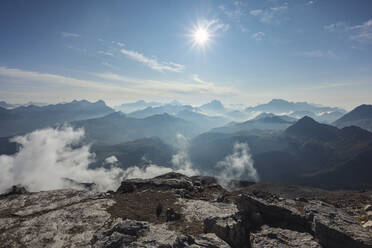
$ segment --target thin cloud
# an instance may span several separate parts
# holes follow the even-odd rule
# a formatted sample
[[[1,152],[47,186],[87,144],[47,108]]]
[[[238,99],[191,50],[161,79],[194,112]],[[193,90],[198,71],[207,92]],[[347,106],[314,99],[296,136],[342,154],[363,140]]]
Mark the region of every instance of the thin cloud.
[[[338,23],[328,24],[330,25],[325,25],[324,28],[326,31],[332,32],[339,31],[343,31],[347,30],[347,26],[345,22],[336,22]]]
[[[192,77],[193,80],[198,83],[203,84],[209,85],[212,84],[201,79],[199,75],[198,74],[194,74]]]
[[[92,95],[120,96],[121,99],[123,95],[141,97],[154,97],[158,96],[167,97],[173,97],[176,95],[183,96],[188,95],[191,97],[200,96],[198,97],[209,96],[230,96],[237,95],[241,92],[228,87],[216,86],[212,84],[196,84],[192,82],[166,81],[144,79],[138,78],[134,78],[112,73],[91,73],[97,80],[85,80],[53,74],[28,71],[4,67],[0,67],[0,77],[1,85],[8,85],[10,87],[17,83],[34,85],[35,82],[44,90],[44,85],[53,86],[68,86],[63,88],[68,91],[79,92],[83,91],[88,92]]]
[[[372,19],[368,19],[370,20],[364,22],[364,23],[352,26],[348,25],[344,22],[339,22],[332,24],[331,24],[324,26],[325,31],[333,32],[337,31],[340,32],[344,32],[348,34],[349,38],[350,39],[356,41],[360,43],[371,44],[372,42]]]
[[[300,56],[311,58],[337,58],[336,54],[331,50],[326,51],[316,50],[311,50],[313,51],[308,51],[298,52],[297,55]]]
[[[314,90],[329,89],[334,88],[347,87],[351,86],[356,85],[356,83],[344,82],[340,83],[329,83],[318,85],[317,85],[310,87],[304,89],[307,90]]]
[[[214,20],[207,21],[207,26],[206,24],[207,29],[211,31],[212,33],[216,32],[220,30],[223,32],[229,31],[228,30],[230,26],[228,25],[230,24],[226,24],[222,22],[218,19],[212,19]]]
[[[281,15],[288,10],[288,6],[285,4],[283,5],[266,9],[257,9],[249,11],[249,13],[250,15],[258,18],[261,23],[270,24],[274,23],[278,23],[280,15]]]
[[[227,17],[234,21],[239,22],[240,22],[241,17],[244,15],[244,11],[243,8],[245,7],[245,3],[238,1],[233,2],[233,3],[232,7],[227,7],[223,5],[220,5],[219,8]]]
[[[113,53],[104,51],[98,51],[98,54],[100,54],[108,56],[114,56]]]
[[[309,6],[315,4],[315,1],[308,1],[306,4],[306,6]]]
[[[131,59],[137,62],[139,62],[154,70],[164,72],[162,71],[182,72],[185,68],[185,66],[172,62],[160,62],[155,58],[150,58],[136,51],[127,50],[125,49],[121,49],[120,51]]]
[[[259,32],[252,34],[252,35],[251,37],[257,41],[260,41],[264,39],[265,35],[265,33],[263,32]]]
[[[372,19],[369,20],[359,25],[352,26],[348,29],[352,32],[352,35],[349,37],[353,40],[357,41],[361,43],[372,43]]]
[[[67,38],[71,38],[69,37],[73,38],[77,38],[81,36],[80,35],[75,33],[67,32],[62,32],[60,33],[62,37]]]

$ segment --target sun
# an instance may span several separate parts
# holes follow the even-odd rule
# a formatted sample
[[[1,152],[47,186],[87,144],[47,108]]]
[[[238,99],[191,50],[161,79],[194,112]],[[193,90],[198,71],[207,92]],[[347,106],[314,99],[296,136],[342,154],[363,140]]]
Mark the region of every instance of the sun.
[[[193,36],[194,42],[198,45],[203,46],[209,41],[210,35],[207,28],[199,27],[194,31]]]

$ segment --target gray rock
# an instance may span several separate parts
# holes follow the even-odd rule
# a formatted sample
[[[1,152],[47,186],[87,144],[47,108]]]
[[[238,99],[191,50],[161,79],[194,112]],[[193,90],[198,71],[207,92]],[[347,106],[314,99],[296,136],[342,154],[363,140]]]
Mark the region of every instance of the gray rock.
[[[372,211],[372,205],[371,204],[367,204],[364,208],[364,210],[365,212]]]
[[[172,172],[164,175],[149,179],[132,179],[124,180],[121,185],[116,192],[123,193],[130,193],[136,190],[140,190],[149,189],[149,188],[154,189],[158,188],[167,190],[184,189],[191,192],[195,190],[193,182],[190,178],[181,174]]]
[[[237,200],[238,209],[240,210],[248,229],[252,231],[257,229],[262,223],[275,227],[292,230],[299,232],[306,232],[313,235],[319,242],[322,246],[331,248],[335,247],[356,247],[360,248],[372,247],[372,238],[371,234],[349,215],[342,210],[319,201],[309,201],[308,203],[284,200],[270,202],[247,195],[241,195]],[[259,223],[251,216],[255,213],[259,213],[262,217],[263,222]]]
[[[105,225],[111,225],[110,214],[105,210],[113,205],[114,201],[106,198],[105,193],[96,193],[84,191],[68,190],[56,190],[43,192],[17,195],[0,199],[0,247],[90,247],[90,241],[96,231],[102,228]]]
[[[254,230],[258,228],[263,224],[280,227],[288,229],[296,230],[301,232],[305,232],[311,230],[311,225],[308,221],[306,217],[296,208],[294,201],[289,201],[279,200],[273,203],[269,203],[263,199],[259,199],[255,197],[247,195],[240,195],[237,200],[237,206],[239,210],[243,217],[248,229],[250,230]]]
[[[228,248],[232,247],[230,246],[225,242],[219,238],[214,234],[210,233],[206,233],[208,234],[203,234],[193,237],[195,236],[184,236],[182,235],[178,237],[176,243],[173,247],[174,248]]]
[[[262,226],[259,231],[251,234],[250,239],[252,248],[278,248],[276,247],[287,248],[289,247],[294,248],[319,248],[323,247],[314,239],[314,237],[307,233],[303,233],[295,231],[285,229],[277,228],[266,226]]]
[[[312,201],[304,207],[305,214],[312,224],[312,230],[315,236],[323,246],[331,248],[346,247],[354,248],[358,247],[363,248],[372,247],[372,235],[354,219],[346,213],[340,209],[335,208],[332,206],[319,201]]]

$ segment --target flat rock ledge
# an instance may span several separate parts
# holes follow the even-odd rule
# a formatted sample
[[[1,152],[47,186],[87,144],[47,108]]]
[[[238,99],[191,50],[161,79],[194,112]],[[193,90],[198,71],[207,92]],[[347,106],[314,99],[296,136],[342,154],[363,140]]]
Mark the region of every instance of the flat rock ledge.
[[[372,247],[372,233],[343,210],[321,201],[301,198],[297,199],[282,198],[274,194],[252,194],[248,187],[260,187],[248,182],[235,182],[239,189],[228,191],[217,184],[217,180],[211,177],[189,177],[176,173],[169,173],[152,179],[133,179],[123,181],[116,192],[103,193],[65,189],[33,193],[28,192],[24,189],[13,188],[11,193],[0,195],[0,247],[93,247],[97,248],[142,247],[176,248],[189,247],[228,248],[273,247],[340,248],[344,247],[359,248]]]

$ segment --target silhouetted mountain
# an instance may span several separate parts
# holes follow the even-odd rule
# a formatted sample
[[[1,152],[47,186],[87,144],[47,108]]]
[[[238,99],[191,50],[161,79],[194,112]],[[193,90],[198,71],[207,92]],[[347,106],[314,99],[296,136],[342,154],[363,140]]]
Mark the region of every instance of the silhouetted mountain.
[[[310,111],[316,114],[316,113],[320,113],[329,111],[333,111],[346,112],[342,109],[338,108],[321,106],[304,102],[290,102],[285,100],[279,99],[274,99],[269,102],[270,103],[262,104],[258,105],[254,107],[250,107],[246,108],[246,112],[257,111],[267,112],[274,113],[286,113],[298,111]]]
[[[154,107],[162,105],[161,103],[157,102],[147,102],[143,100],[139,100],[137,101],[132,103],[128,103],[122,104],[118,106],[115,106],[114,109],[118,111],[122,111],[124,113],[128,113],[144,109],[148,107]]]
[[[333,124],[338,127],[341,127],[352,126],[352,125],[360,127],[367,130],[372,131],[372,105],[360,105],[334,122]]]
[[[93,103],[83,100],[81,101],[72,101],[74,102],[60,104],[43,106],[41,107],[32,105],[28,106],[23,106],[13,109],[8,110],[4,109],[0,109],[0,137],[17,135],[33,131],[33,130],[55,125],[61,123],[77,120],[100,117],[113,112],[114,110],[110,108],[101,100]]]
[[[277,116],[273,114],[264,113],[251,120],[240,123],[230,124],[223,127],[212,129],[211,132],[227,133],[246,132],[254,130],[271,130],[275,131],[280,130],[284,130],[292,124],[294,119],[287,117],[281,116]]]
[[[91,167],[98,167],[102,165],[109,165],[107,158],[114,156],[117,160],[114,165],[124,169],[135,165],[140,167],[146,165],[150,163],[156,164],[164,166],[170,165],[172,157],[174,151],[172,147],[164,143],[160,138],[156,137],[152,137],[150,138],[145,138],[132,141],[120,144],[114,145],[105,146],[99,145],[93,145],[91,149],[96,155],[96,161]]]
[[[180,133],[186,136],[191,137],[197,135],[201,131],[191,123],[182,119],[167,114],[155,115],[141,119],[129,117],[120,112],[116,112],[100,118],[72,122],[72,125],[76,127],[83,127],[85,130],[86,136],[89,141],[93,141],[97,143],[112,144],[118,144],[143,138],[156,136],[166,141],[172,142],[178,133]]]
[[[338,138],[340,131],[338,128],[328,125],[319,123],[307,116],[305,116],[294,124],[286,129],[285,134],[292,136],[294,136],[309,139],[314,139],[318,140],[327,141],[334,140]]]

